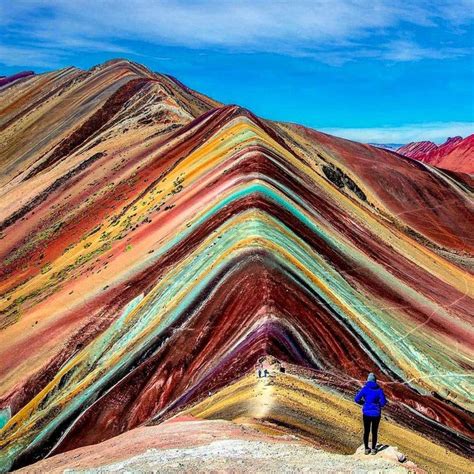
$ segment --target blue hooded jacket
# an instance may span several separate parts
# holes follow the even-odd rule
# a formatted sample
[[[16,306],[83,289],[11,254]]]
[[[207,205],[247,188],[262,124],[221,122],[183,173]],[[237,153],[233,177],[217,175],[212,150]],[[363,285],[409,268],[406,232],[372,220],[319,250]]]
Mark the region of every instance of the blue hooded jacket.
[[[363,399],[363,404],[362,411],[364,415],[368,416],[372,416],[376,417],[381,415],[381,408],[386,405],[386,401],[384,393],[382,389],[378,385],[375,381],[367,381],[365,385],[357,394],[354,399],[356,403],[361,404]]]

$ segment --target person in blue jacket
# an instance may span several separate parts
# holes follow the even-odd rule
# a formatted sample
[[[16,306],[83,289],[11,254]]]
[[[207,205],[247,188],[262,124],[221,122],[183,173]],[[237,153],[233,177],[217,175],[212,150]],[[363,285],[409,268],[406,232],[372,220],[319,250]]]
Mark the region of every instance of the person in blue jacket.
[[[366,384],[364,386],[356,395],[354,399],[356,403],[361,404],[362,408],[364,429],[364,435],[363,435],[365,450],[365,454],[371,454],[375,456],[376,452],[378,427],[380,422],[382,409],[386,404],[386,399],[383,391],[377,383],[375,374],[369,373]],[[372,449],[369,449],[369,434],[372,430]]]

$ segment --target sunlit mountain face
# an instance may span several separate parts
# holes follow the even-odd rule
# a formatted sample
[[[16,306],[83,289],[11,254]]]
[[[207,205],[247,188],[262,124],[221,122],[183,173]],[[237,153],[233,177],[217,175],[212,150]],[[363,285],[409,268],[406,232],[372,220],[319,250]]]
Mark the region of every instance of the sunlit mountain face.
[[[430,141],[412,142],[400,147],[396,151],[401,154],[428,164],[447,170],[451,170],[468,174],[474,174],[474,133],[464,138],[460,136],[452,137],[448,138],[443,144],[437,145]]]
[[[369,372],[375,372],[389,400],[382,425],[383,442],[397,446],[421,467],[446,472],[466,472],[472,443],[472,385],[473,245],[472,169],[440,166],[377,147],[345,140],[297,125],[263,120],[239,106],[221,104],[172,78],[128,61],[118,59],[84,71],[73,67],[39,75],[25,74],[0,82],[0,241],[0,465],[3,472],[84,446],[91,446],[145,425],[158,425],[175,416],[240,421],[256,430],[298,436],[329,452],[352,454],[359,445],[360,408],[351,400]],[[261,390],[255,369],[266,363],[273,376],[270,390]],[[472,167],[472,152],[461,159]]]

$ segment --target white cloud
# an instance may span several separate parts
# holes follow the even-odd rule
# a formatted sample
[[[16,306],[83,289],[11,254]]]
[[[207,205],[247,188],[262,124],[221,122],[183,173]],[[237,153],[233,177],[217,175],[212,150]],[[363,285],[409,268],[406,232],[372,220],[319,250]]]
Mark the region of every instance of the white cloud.
[[[24,17],[30,10],[24,8],[25,4],[31,6],[52,7],[53,17],[39,23],[38,28],[40,34],[65,36],[79,32],[86,35],[99,35],[156,40],[193,47],[212,46],[269,48],[269,43],[279,46],[292,45],[296,42],[311,46],[311,42],[325,40],[336,40],[360,35],[374,28],[384,28],[393,24],[396,15],[418,21],[408,9],[402,10],[393,7],[385,0],[374,0],[370,14],[362,2],[347,0],[315,0],[281,1],[242,0],[238,1],[205,0],[195,1],[106,0],[51,1],[18,0],[20,15]]]
[[[428,47],[423,47],[409,40],[395,40],[389,42],[384,46],[384,50],[381,55],[384,58],[390,61],[400,62],[413,61],[417,61],[423,59],[442,59],[459,57],[469,54],[469,49],[456,47],[447,47],[445,46],[436,48]]]
[[[320,129],[320,131],[337,136],[364,143],[371,143],[388,144],[392,143],[403,144],[415,141],[419,141],[428,140],[437,143],[443,143],[448,137],[459,136],[466,137],[474,132],[474,123],[468,122],[437,122],[433,123],[411,124],[395,127],[365,128],[332,128]]]
[[[54,49],[40,49],[32,47],[26,47],[6,46],[0,45],[0,64],[7,65],[5,66],[36,68],[34,67],[47,68],[57,68],[61,67],[62,61],[61,53]]]
[[[177,45],[193,48],[211,47],[247,51],[271,52],[309,57],[334,65],[359,58],[369,57],[398,62],[432,58],[439,59],[470,53],[463,48],[417,44],[413,39],[397,40],[408,24],[431,28],[464,25],[472,19],[474,9],[469,9],[467,3],[472,0],[440,0],[436,2],[401,0],[288,0],[195,0],[17,0],[9,3],[8,8],[0,8],[0,24],[11,38],[17,36],[22,42],[21,46],[38,50],[65,52],[72,50],[91,51],[95,50],[122,52],[124,48],[119,46],[123,41],[140,40],[155,44]]]

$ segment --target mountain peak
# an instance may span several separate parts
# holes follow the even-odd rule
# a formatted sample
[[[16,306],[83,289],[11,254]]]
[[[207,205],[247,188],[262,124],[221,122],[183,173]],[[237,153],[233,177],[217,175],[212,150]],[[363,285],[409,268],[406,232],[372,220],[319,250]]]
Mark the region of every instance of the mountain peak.
[[[403,155],[437,167],[448,169],[454,171],[458,171],[470,174],[474,173],[474,161],[472,158],[474,155],[474,147],[471,139],[472,135],[464,139],[460,136],[450,137],[442,144],[439,146],[429,141],[413,142],[399,148],[397,152]]]

